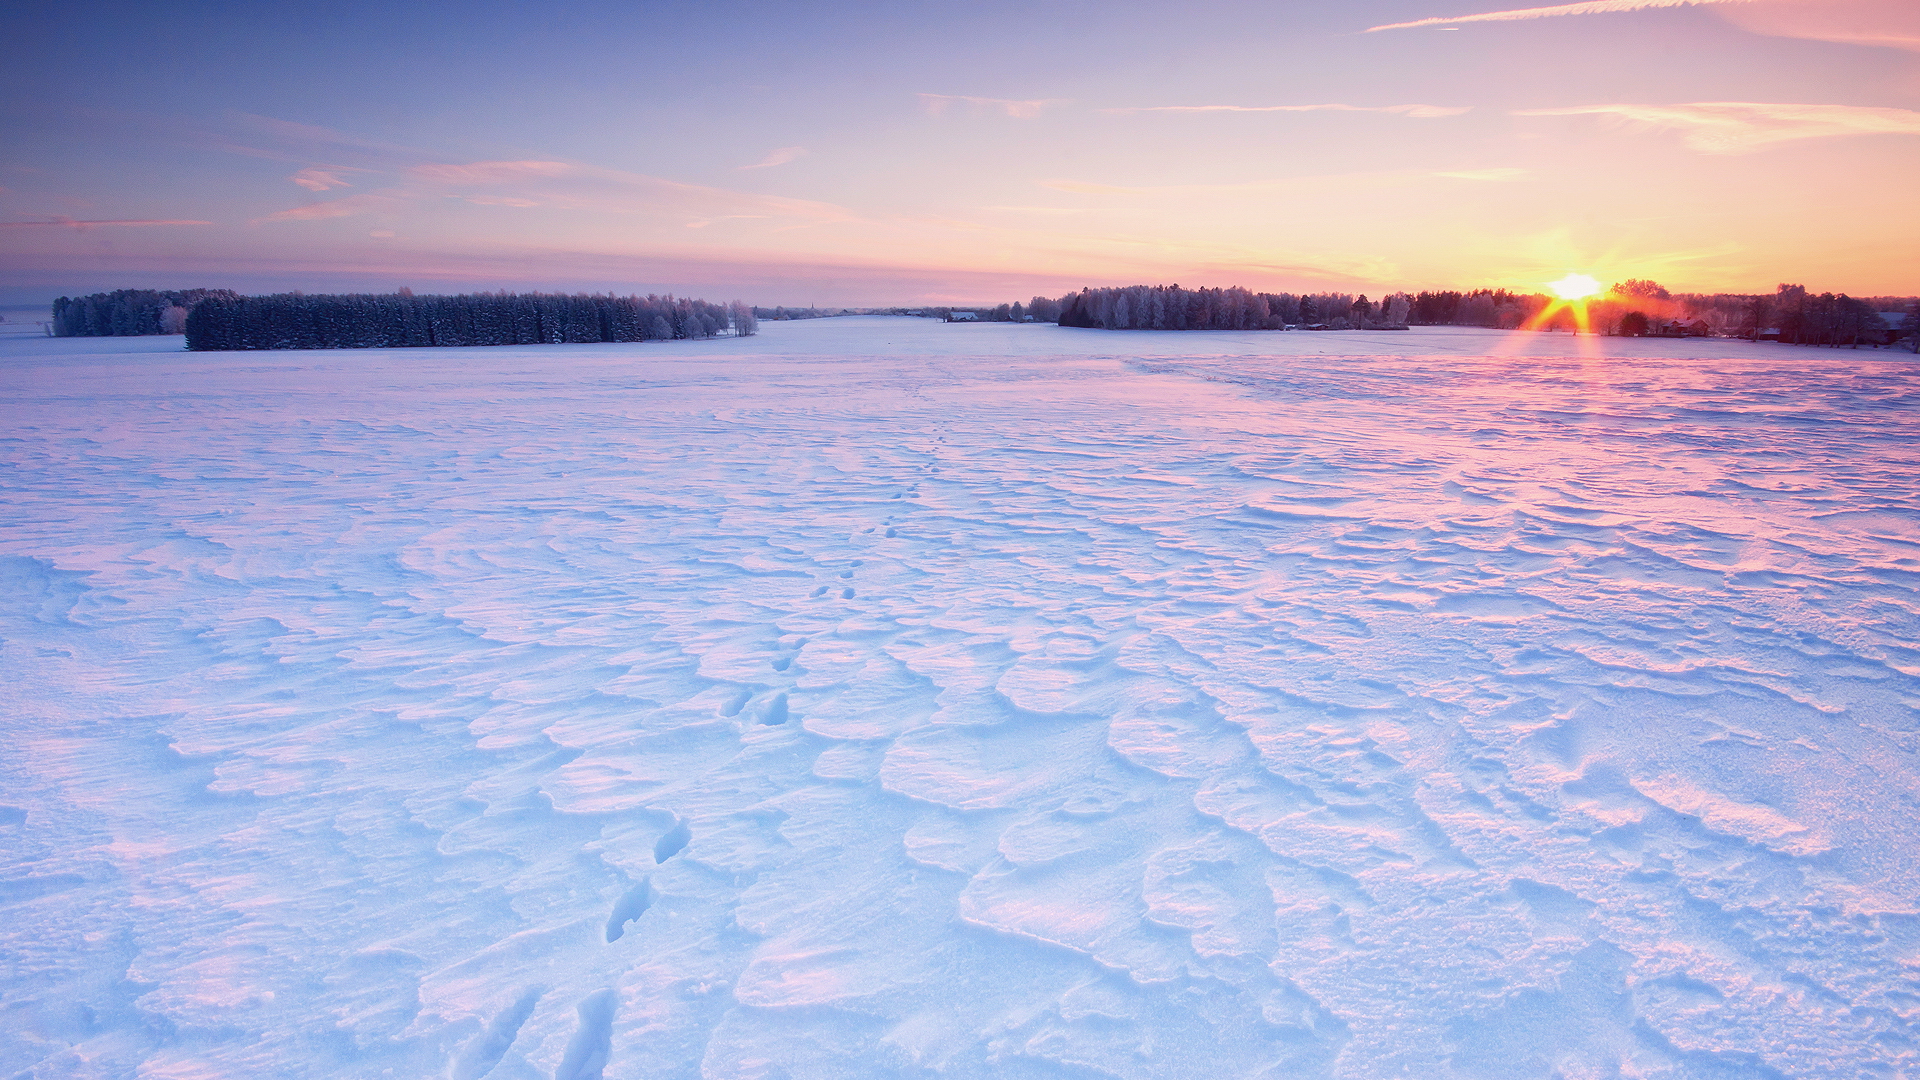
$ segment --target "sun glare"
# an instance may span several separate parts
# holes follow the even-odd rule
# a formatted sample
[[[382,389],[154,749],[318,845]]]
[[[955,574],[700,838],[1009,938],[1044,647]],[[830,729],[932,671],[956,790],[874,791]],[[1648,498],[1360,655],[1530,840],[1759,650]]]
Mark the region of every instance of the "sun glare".
[[[1570,273],[1561,279],[1548,285],[1561,301],[1572,302],[1581,301],[1600,294],[1604,289],[1595,278],[1584,274]]]
[[[1537,331],[1568,330],[1584,336],[1593,334],[1588,305],[1589,301],[1602,295],[1606,290],[1597,279],[1586,274],[1570,272],[1560,279],[1547,284],[1555,297],[1523,324],[1522,329]],[[1590,344],[1582,349],[1590,351]]]

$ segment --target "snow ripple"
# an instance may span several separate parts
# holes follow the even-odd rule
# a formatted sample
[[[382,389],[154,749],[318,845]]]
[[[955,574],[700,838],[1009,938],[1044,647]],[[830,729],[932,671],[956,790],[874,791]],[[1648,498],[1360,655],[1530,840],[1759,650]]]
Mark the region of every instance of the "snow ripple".
[[[657,357],[640,347],[310,354],[245,368],[162,354],[9,360],[0,565],[0,652],[10,679],[0,801],[7,1075],[600,1077],[1895,1076],[1915,1071],[1920,874],[1912,828],[1920,747],[1920,368],[1802,350],[1763,361],[1201,356],[1174,358],[879,356],[849,328],[846,358]]]

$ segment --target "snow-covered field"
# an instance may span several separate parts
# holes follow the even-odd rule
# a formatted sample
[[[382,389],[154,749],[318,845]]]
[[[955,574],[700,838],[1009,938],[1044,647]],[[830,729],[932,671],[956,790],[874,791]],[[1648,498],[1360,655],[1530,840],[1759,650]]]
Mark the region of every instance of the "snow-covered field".
[[[1909,354],[1443,331],[1390,334],[1152,334],[846,318],[769,326],[747,341],[500,349],[190,355],[173,339],[0,339],[0,1075],[43,1077],[1175,1078],[1892,1077],[1920,1075],[1920,367]]]

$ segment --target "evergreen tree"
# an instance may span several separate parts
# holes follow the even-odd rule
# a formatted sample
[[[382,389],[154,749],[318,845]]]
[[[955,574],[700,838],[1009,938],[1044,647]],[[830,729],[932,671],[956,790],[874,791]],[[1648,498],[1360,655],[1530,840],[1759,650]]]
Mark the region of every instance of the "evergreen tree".
[[[182,333],[188,312],[199,301],[212,296],[229,297],[237,295],[227,290],[190,289],[174,291],[120,290],[75,298],[61,297],[52,304],[50,327],[53,336],[137,336]]]
[[[371,348],[633,341],[676,336],[708,337],[729,324],[752,331],[751,310],[741,303],[726,307],[702,301],[655,296],[637,297],[503,293],[453,296],[417,296],[406,292],[382,295],[361,294],[308,296],[298,293],[246,298],[229,293],[204,298],[183,319],[190,350]],[[78,320],[91,309],[69,302],[70,319]]]

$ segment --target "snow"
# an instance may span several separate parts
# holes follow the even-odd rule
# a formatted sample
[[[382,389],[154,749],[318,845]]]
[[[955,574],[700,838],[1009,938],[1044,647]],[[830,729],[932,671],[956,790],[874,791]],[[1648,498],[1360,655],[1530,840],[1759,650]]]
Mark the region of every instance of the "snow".
[[[758,338],[691,343],[317,353],[184,354],[177,339],[0,339],[6,422],[0,473],[0,717],[0,1074],[42,1077],[1805,1077],[1914,1076],[1920,964],[1920,526],[1920,365],[1906,354],[1710,341],[1631,341],[1490,332],[1159,334],[867,318],[765,324]]]

